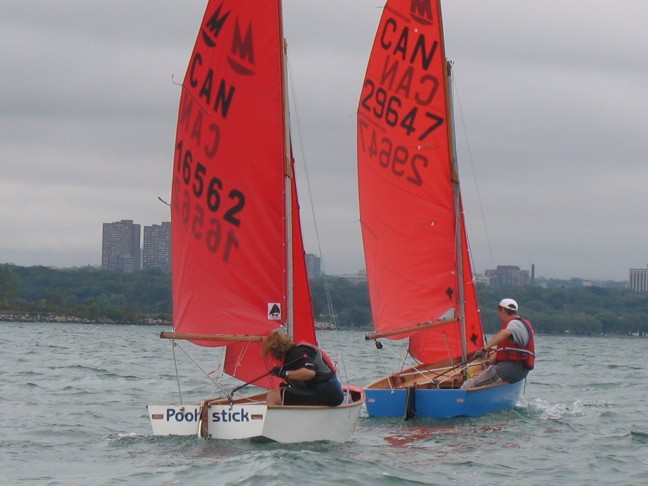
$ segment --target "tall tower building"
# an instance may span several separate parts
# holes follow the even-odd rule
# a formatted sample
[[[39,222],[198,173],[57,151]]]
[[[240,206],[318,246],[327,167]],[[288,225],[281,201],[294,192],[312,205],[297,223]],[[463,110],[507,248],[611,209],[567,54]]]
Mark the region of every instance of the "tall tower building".
[[[141,249],[140,251],[141,227],[137,224],[133,224],[133,220],[122,220],[117,222],[103,224],[102,247],[102,269],[111,271],[130,272],[141,269]]]
[[[161,225],[144,226],[143,253],[143,269],[159,269],[166,273],[170,273],[171,269],[170,262],[170,244],[171,222],[162,222]]]
[[[629,269],[629,288],[635,291],[640,292],[648,292],[648,266],[644,268],[633,268]]]
[[[321,271],[321,258],[316,255],[306,253],[306,259],[307,273],[309,278],[317,278],[321,277],[322,272]]]

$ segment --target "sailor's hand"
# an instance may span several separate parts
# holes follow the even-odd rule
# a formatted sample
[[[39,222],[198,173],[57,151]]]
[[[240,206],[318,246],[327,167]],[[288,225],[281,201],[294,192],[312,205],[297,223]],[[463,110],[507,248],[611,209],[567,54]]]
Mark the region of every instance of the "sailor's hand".
[[[479,359],[484,357],[487,353],[486,349],[482,348],[474,353],[473,355],[473,359]]]
[[[287,372],[284,368],[279,366],[276,366],[272,368],[271,373],[273,375],[281,378],[285,378],[287,376]]]

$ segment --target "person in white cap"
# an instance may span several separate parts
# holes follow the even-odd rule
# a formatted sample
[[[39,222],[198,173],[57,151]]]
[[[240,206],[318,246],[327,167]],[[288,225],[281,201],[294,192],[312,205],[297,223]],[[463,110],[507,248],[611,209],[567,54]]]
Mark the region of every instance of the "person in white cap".
[[[535,348],[533,328],[531,322],[517,315],[519,308],[516,301],[507,297],[499,302],[497,311],[502,325],[500,331],[487,342],[482,349],[474,354],[473,359],[485,358],[483,362],[486,369],[477,377],[466,380],[462,385],[462,389],[471,388],[488,385],[501,381],[514,383],[525,378],[534,367],[535,359]]]

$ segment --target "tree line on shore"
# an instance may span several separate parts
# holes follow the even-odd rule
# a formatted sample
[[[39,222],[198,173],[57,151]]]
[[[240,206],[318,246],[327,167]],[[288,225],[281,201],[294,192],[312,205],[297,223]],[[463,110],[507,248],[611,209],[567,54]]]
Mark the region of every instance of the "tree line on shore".
[[[172,323],[171,277],[156,270],[129,273],[106,272],[93,267],[58,269],[40,266],[24,267],[4,263],[0,267],[0,320],[48,320],[56,322],[111,322],[137,324]],[[625,288],[607,288],[578,285],[577,280],[564,281],[552,281],[549,287],[530,286],[502,288],[478,285],[478,292],[485,330],[489,334],[495,334],[500,325],[495,311],[500,298],[511,297],[518,301],[522,315],[533,321],[537,333],[585,335],[648,335],[648,293],[638,293]],[[331,323],[341,329],[371,330],[371,312],[366,282],[334,276],[311,279],[314,312],[317,321]]]
[[[130,273],[108,272],[92,267],[65,269],[56,269],[40,266],[25,267],[6,264],[0,266],[0,318],[7,320],[29,320],[79,322],[132,323],[171,322],[171,281],[169,276],[159,271],[142,271]]]

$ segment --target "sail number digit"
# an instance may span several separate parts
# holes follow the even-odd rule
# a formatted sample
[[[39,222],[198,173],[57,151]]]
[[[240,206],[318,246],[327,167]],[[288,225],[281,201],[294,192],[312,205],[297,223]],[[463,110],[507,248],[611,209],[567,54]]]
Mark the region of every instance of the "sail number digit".
[[[208,251],[215,253],[222,251],[223,261],[227,262],[233,249],[238,248],[239,244],[235,230],[241,226],[241,215],[245,207],[246,197],[240,190],[234,188],[227,190],[222,178],[209,174],[209,169],[201,162],[194,159],[191,150],[184,150],[182,139],[176,145],[176,174],[173,181],[173,187],[172,210],[178,214],[189,233],[195,240],[204,240]],[[184,190],[179,189],[182,183]]]
[[[420,153],[411,154],[409,149],[401,145],[394,145],[391,139],[385,136],[380,137],[377,132],[377,128],[370,128],[368,123],[364,120],[360,119],[358,125],[360,129],[359,134],[361,150],[369,155],[369,157],[377,159],[379,166],[390,171],[395,177],[404,177],[406,181],[417,186],[423,186],[424,181],[423,176],[423,171],[429,166],[429,161],[427,157]]]
[[[444,123],[444,118],[428,111],[420,115],[418,106],[414,106],[404,113],[400,112],[407,110],[399,96],[391,95],[384,87],[376,87],[375,83],[370,79],[366,79],[364,87],[366,93],[361,102],[361,106],[378,121],[382,121],[390,127],[398,127],[402,128],[407,136],[417,133],[418,128],[418,124],[425,123],[425,124],[416,140],[421,141],[425,140],[430,134]],[[419,122],[423,118],[424,122]]]

